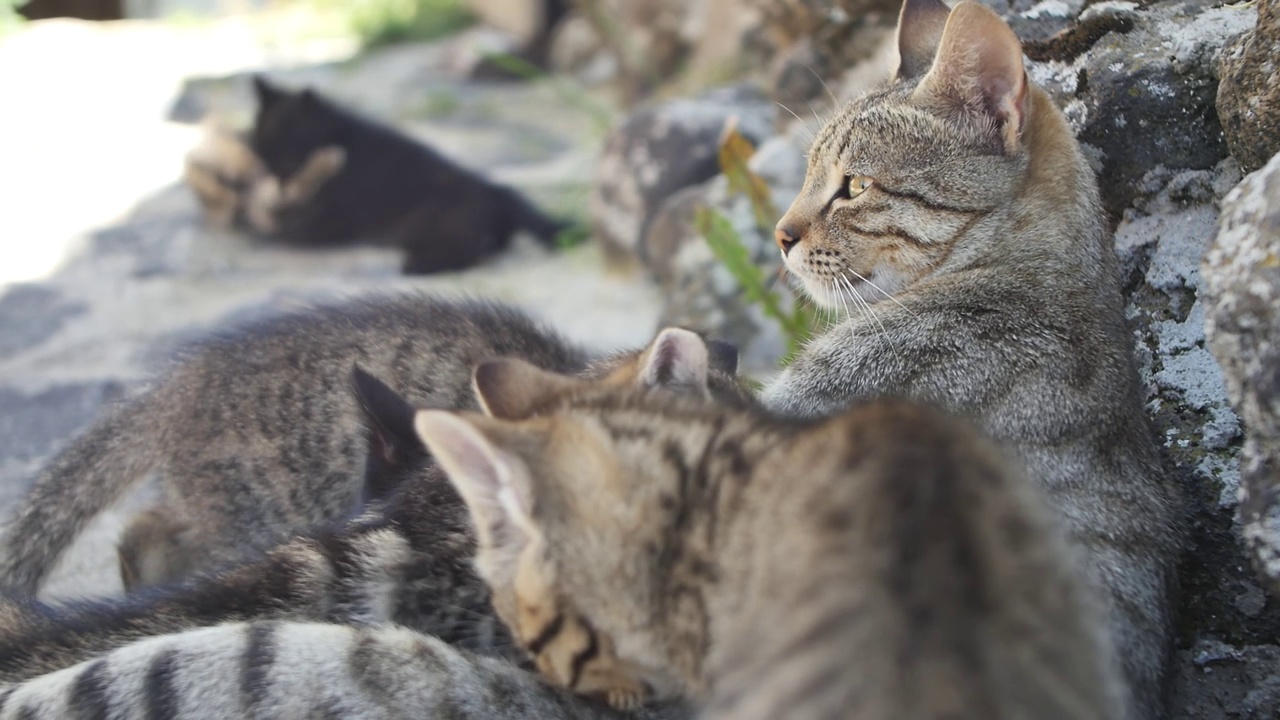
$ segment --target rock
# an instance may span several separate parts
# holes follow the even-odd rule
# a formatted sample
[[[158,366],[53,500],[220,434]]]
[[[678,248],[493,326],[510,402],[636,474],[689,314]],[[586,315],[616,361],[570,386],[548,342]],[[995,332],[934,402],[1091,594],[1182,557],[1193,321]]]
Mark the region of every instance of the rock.
[[[588,204],[594,232],[614,259],[637,258],[647,264],[650,254],[641,242],[662,201],[683,188],[702,182],[718,174],[717,148],[726,120],[737,116],[739,130],[756,141],[770,135],[776,109],[758,92],[744,87],[715,90],[693,99],[682,99],[648,106],[632,112],[609,134],[596,166]]]
[[[725,217],[764,274],[771,279],[780,277],[781,261],[772,236],[772,228],[759,228],[747,198],[730,192],[725,177],[719,176],[701,185],[688,189],[666,199],[646,234],[645,244],[650,250],[648,265],[661,282],[665,303],[660,323],[692,326],[737,343],[741,351],[741,366],[745,372],[762,373],[772,371],[786,348],[786,340],[777,322],[766,317],[759,307],[746,303],[739,283],[720,263],[695,227],[694,218],[698,208],[709,207]],[[800,191],[806,169],[804,151],[807,144],[807,129],[797,124],[789,134],[772,137],[760,145],[748,165],[769,184],[776,208],[786,208]],[[773,280],[785,303],[794,302],[783,281]]]
[[[1217,111],[1222,124],[1228,147],[1246,172],[1251,172],[1261,167],[1271,156],[1280,151],[1280,9],[1275,0],[1258,0],[1257,8],[1258,14],[1257,25],[1253,30],[1245,33],[1224,49],[1219,65],[1219,88],[1217,96]]]
[[[1010,19],[1021,37],[1037,40],[1049,29],[1062,27],[1064,17],[1075,18],[1061,33],[1038,42],[1026,42],[1031,78],[1049,91],[1066,113],[1079,139],[1092,148],[1098,159],[1104,202],[1111,216],[1116,219],[1138,194],[1140,180],[1158,165],[1189,169],[1211,169],[1228,154],[1215,108],[1217,89],[1217,60],[1227,42],[1254,25],[1256,10],[1235,6],[1213,6],[1203,0],[1169,0],[1148,5],[1125,2],[1098,3],[1076,16],[1076,4],[1046,0]]]
[[[1262,169],[1252,174],[1225,198],[1216,236],[1202,267],[1206,282],[1206,331],[1212,352],[1221,363],[1232,404],[1242,416],[1247,432],[1240,463],[1240,512],[1245,542],[1255,568],[1276,597],[1280,597],[1280,153]]]

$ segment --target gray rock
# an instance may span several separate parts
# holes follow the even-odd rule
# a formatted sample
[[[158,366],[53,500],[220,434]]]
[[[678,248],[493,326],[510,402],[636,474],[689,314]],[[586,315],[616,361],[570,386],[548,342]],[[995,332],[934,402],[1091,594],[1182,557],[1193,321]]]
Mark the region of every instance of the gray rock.
[[[1027,44],[1028,54],[1034,59],[1027,68],[1032,79],[1049,91],[1066,113],[1079,139],[1094,149],[1099,160],[1104,202],[1112,217],[1118,218],[1139,193],[1141,178],[1158,166],[1208,170],[1228,155],[1215,108],[1218,57],[1228,42],[1254,25],[1256,10],[1237,6],[1214,6],[1204,0],[1169,0],[1144,6],[1126,2],[1098,3],[1080,15],[1075,23],[1051,42]],[[1061,26],[1061,14],[1070,11],[1071,4],[1047,0],[1020,14],[1013,23],[1024,38],[1038,36],[1037,25]]]
[[[664,200],[685,187],[698,184],[718,174],[717,147],[727,119],[737,117],[739,131],[757,141],[771,135],[776,108],[761,94],[746,87],[719,89],[693,99],[681,99],[644,107],[631,113],[609,134],[597,163],[589,196],[589,210],[595,234],[614,258],[637,258],[646,263],[650,255],[642,241],[652,220]]]
[[[1225,200],[1214,243],[1201,269],[1206,281],[1206,331],[1213,353],[1221,363],[1232,404],[1243,418],[1247,431],[1241,462],[1240,512],[1245,543],[1257,571],[1280,598],[1280,155],[1276,156],[1262,169],[1247,177]]]
[[[1280,149],[1280,7],[1275,6],[1275,0],[1257,0],[1258,19],[1256,27],[1238,38],[1223,51],[1219,66],[1220,83],[1217,98],[1217,109],[1229,149],[1246,171],[1256,170]]]

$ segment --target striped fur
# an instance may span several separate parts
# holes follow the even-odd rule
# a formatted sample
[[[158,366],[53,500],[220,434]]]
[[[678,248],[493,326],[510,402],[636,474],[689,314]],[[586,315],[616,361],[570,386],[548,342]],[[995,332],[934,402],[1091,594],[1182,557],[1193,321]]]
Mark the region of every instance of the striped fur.
[[[966,425],[917,404],[873,402],[822,422],[779,421],[749,409],[717,408],[675,396],[602,389],[510,360],[483,364],[475,372],[480,396],[518,383],[526,388],[533,416],[421,411],[416,426],[471,510],[478,533],[477,569],[493,588],[495,608],[544,675],[556,684],[627,707],[647,698],[685,696],[701,702],[703,718],[823,720],[1067,720],[1116,720],[1121,699],[1092,589],[1037,487],[1006,463],[999,450]]]
[[[390,439],[374,440],[374,455],[389,450],[393,463],[370,464],[371,484],[399,489],[356,520],[289,540],[249,563],[197,577],[180,586],[147,589],[118,600],[80,602],[54,607],[32,602],[12,605],[9,614],[0,613],[0,682],[16,682],[65,667],[142,638],[233,620],[286,618],[368,625],[394,621],[474,652],[519,659],[504,625],[493,617],[488,588],[473,571],[474,535],[467,512],[456,492],[428,458],[412,427],[413,415],[394,411],[369,418]],[[658,389],[735,405],[752,401],[748,393],[721,369],[734,366],[730,347],[705,343],[692,332],[667,328],[641,353],[618,356],[593,365],[585,374],[601,385]],[[509,413],[522,399],[522,387],[509,387],[487,401]],[[415,447],[395,448],[396,442],[414,443]]]
[[[622,718],[622,714],[558,691],[506,662],[470,656],[439,640],[396,626],[366,628],[314,623],[260,622],[233,623],[145,640],[98,658],[16,685],[0,686],[0,720],[62,720],[66,718],[150,718],[169,720],[316,720],[320,719],[373,720],[401,718],[461,718],[575,720]],[[688,713],[676,705],[652,709],[635,717],[655,720],[685,717]]]
[[[130,587],[167,583],[253,554],[300,530],[345,517],[355,506],[365,457],[360,410],[350,390],[350,374],[355,363],[382,379],[414,405],[425,407],[473,407],[469,377],[474,364],[490,357],[516,356],[555,371],[607,374],[638,359],[640,352],[625,353],[598,361],[514,308],[483,302],[450,301],[418,295],[357,300],[273,319],[195,346],[154,388],[99,421],[49,463],[10,525],[0,568],[0,585],[17,595],[32,595],[88,521],[133,485],[157,473],[166,495],[159,511],[142,515],[125,533],[120,555]]]
[[[777,226],[787,268],[819,304],[847,311],[847,317],[811,342],[762,393],[767,407],[794,417],[817,417],[838,411],[857,399],[890,396],[927,400],[976,422],[988,434],[1012,447],[1069,525],[1073,539],[1087,552],[1095,579],[1108,589],[1110,621],[1131,695],[1129,719],[1163,718],[1177,567],[1185,536],[1180,490],[1165,472],[1146,416],[1121,294],[1118,264],[1102,215],[1095,178],[1062,114],[1043,91],[1027,82],[1018,41],[998,16],[974,2],[961,2],[951,11],[938,0],[906,0],[898,29],[902,61],[895,83],[851,103],[826,124],[810,147],[805,187]]]

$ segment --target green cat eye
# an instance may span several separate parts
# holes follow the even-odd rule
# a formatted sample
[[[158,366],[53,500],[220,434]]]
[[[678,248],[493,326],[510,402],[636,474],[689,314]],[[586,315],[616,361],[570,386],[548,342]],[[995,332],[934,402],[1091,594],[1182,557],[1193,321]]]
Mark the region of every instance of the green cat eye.
[[[873,183],[873,179],[868,176],[853,176],[848,179],[847,192],[850,198],[856,197],[867,190]]]

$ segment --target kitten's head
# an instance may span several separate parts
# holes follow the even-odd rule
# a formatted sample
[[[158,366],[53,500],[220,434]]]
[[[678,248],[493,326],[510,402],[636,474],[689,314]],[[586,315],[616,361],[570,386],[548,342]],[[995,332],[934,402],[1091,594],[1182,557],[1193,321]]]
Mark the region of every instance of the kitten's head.
[[[1026,135],[1033,119],[1020,43],[1008,26],[990,8],[965,0],[950,10],[939,0],[905,0],[898,29],[899,67],[891,85],[849,104],[824,126],[811,145],[804,187],[774,232],[788,270],[801,279],[807,292],[821,305],[838,308],[858,295],[870,302],[882,300],[936,271],[950,256],[967,257],[982,250],[956,247],[958,238],[994,209],[1013,201],[1026,177],[1028,165]],[[967,236],[961,243],[984,242]]]
[[[329,146],[341,146],[347,121],[335,108],[309,88],[298,91],[289,91],[271,83],[260,76],[254,76],[253,83],[258,105],[250,138],[250,147],[272,174],[283,182],[291,180],[304,168],[317,150]]]
[[[473,384],[485,414],[422,411],[416,421],[418,432],[464,498],[477,531],[476,569],[493,590],[493,607],[548,679],[581,694],[603,697],[615,707],[628,708],[652,697],[673,697],[684,690],[672,661],[677,652],[657,629],[662,592],[656,550],[665,544],[663,519],[676,496],[677,472],[652,448],[665,442],[696,442],[700,440],[655,425],[651,407],[673,407],[704,414],[710,405],[706,381],[708,352],[696,334],[668,329],[659,338],[680,338],[670,345],[656,340],[633,384],[559,376],[517,360],[493,360],[477,367]]]

